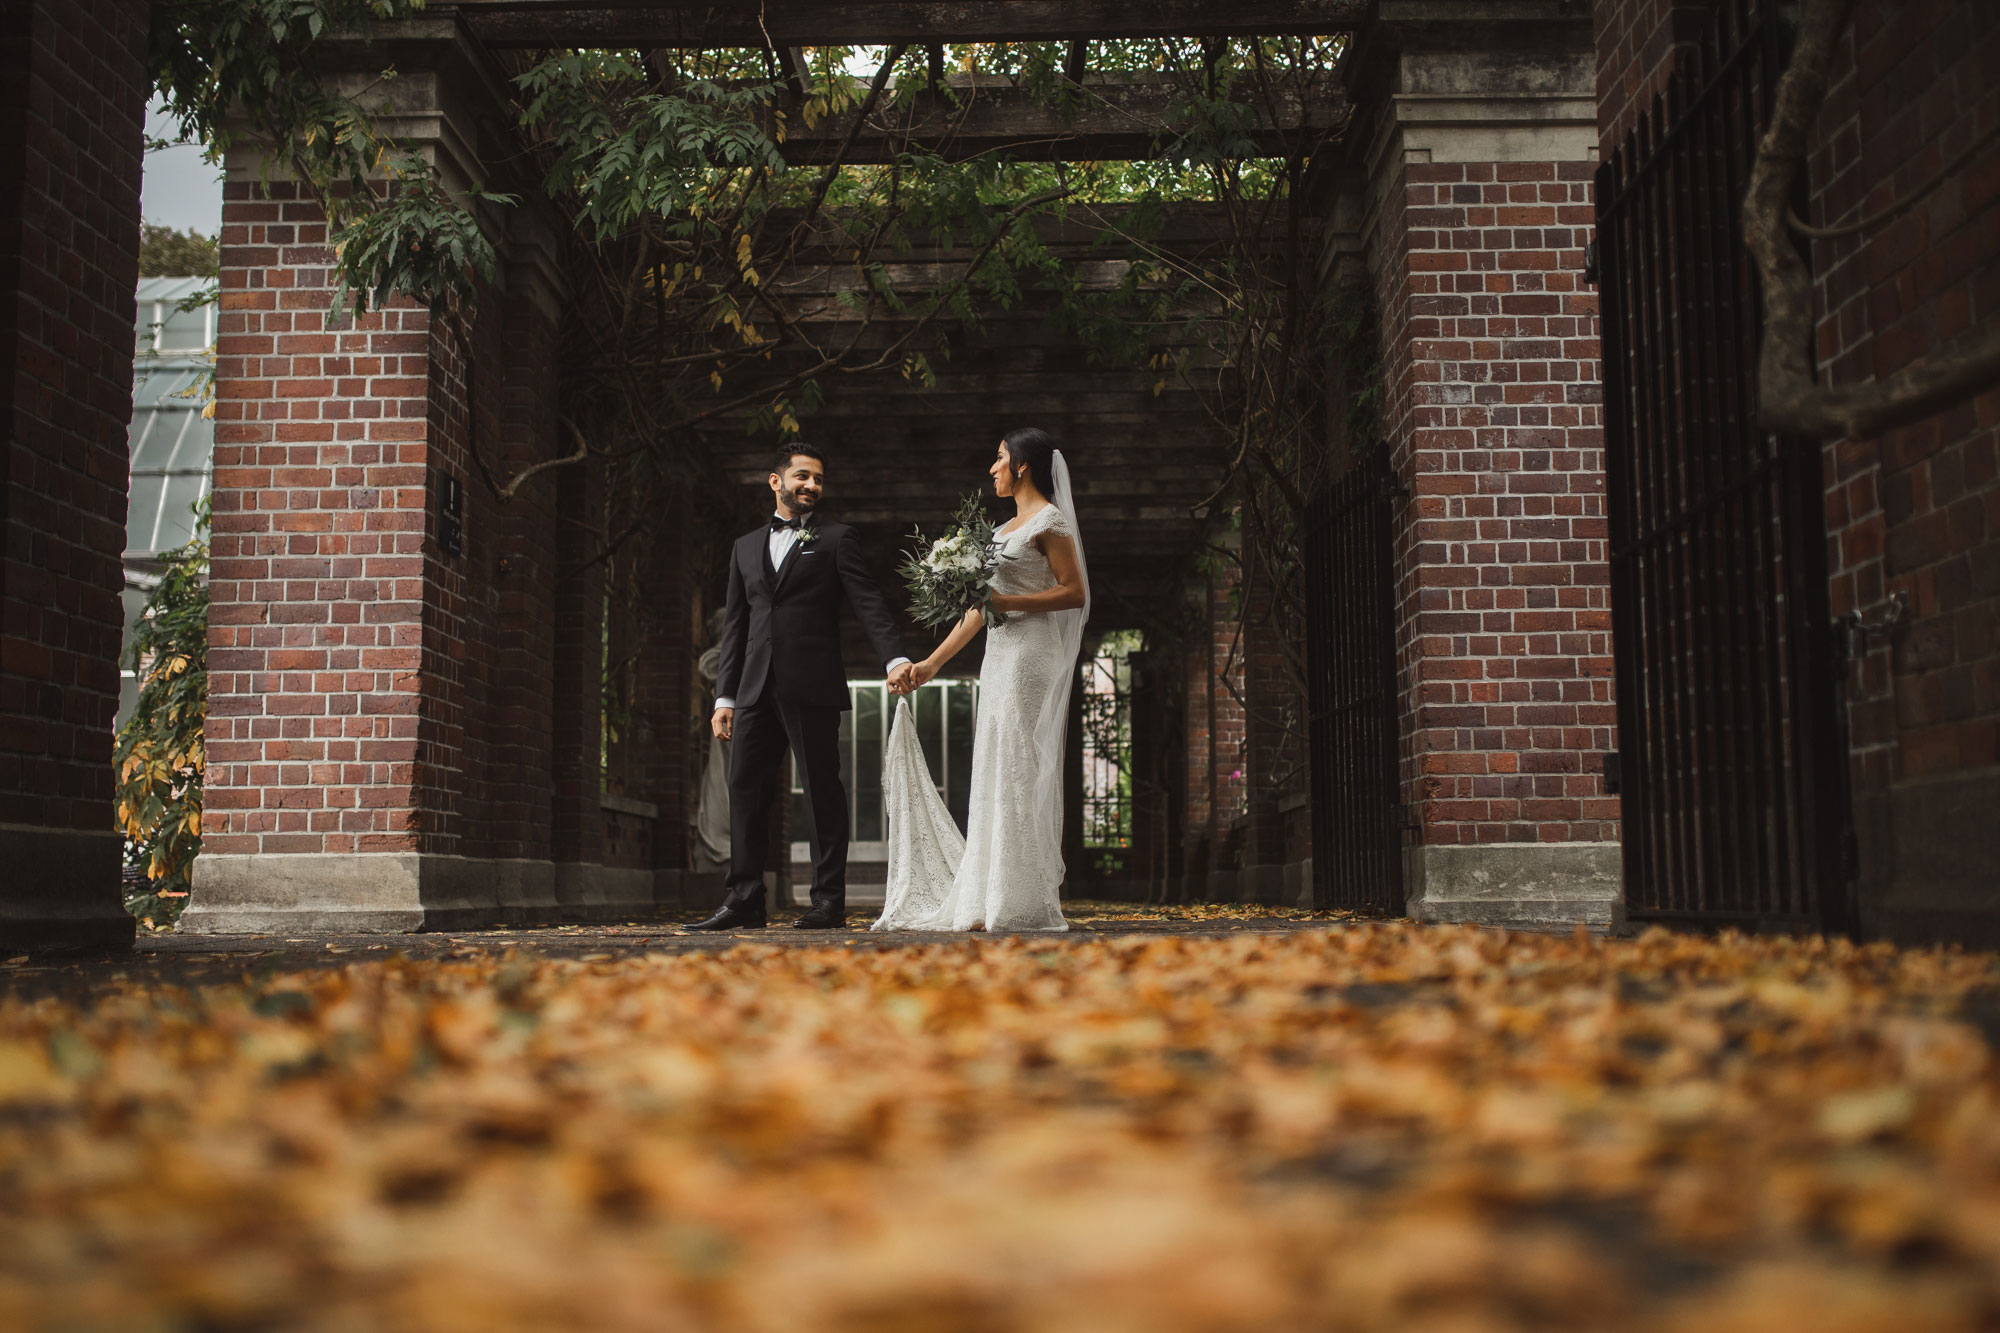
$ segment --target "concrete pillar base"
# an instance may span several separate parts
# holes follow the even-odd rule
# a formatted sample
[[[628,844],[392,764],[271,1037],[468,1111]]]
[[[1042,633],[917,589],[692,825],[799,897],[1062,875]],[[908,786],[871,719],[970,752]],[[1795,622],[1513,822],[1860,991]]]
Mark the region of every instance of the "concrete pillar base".
[[[1863,934],[1908,943],[1957,943],[1971,949],[2000,947],[2000,828],[1990,814],[2000,807],[2000,768],[1907,780],[1894,788],[1859,792],[1855,804],[1862,851],[1860,894]]]
[[[1620,844],[1611,842],[1425,845],[1407,850],[1408,913],[1413,920],[1430,923],[1463,923],[1533,930],[1569,930],[1579,923],[1595,930],[1612,930],[1623,926],[1622,860]]]
[[[47,948],[129,948],[135,933],[135,921],[124,909],[120,895],[121,837],[116,831],[76,831],[0,823],[0,864],[7,868],[0,878],[0,950]]]
[[[1295,891],[1289,899],[1285,894],[1292,877],[1288,867],[1282,864],[1273,863],[1246,867],[1238,872],[1235,901],[1274,906],[1295,900]]]
[[[1283,901],[1297,907],[1309,910],[1313,908],[1313,864],[1311,856],[1288,864],[1284,867],[1284,878]]]
[[[177,929],[186,934],[291,934],[396,933],[567,920],[609,920],[654,908],[656,879],[652,870],[516,859],[478,859],[436,854],[385,853],[381,854],[271,854],[203,857],[197,860],[192,900]]]

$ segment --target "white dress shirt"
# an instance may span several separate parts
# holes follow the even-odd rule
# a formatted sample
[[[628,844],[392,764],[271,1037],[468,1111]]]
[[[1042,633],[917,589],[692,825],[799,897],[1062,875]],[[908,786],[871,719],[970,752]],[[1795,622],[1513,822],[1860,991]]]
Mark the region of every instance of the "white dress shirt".
[[[797,544],[800,533],[798,527],[774,527],[769,534],[768,552],[773,570],[781,570],[786,559]],[[784,520],[783,514],[774,514],[774,519]]]
[[[770,531],[768,551],[773,570],[781,570],[785,561],[795,548],[799,538],[799,529],[787,526],[774,528]],[[716,709],[735,708],[734,698],[718,696],[715,703]],[[892,673],[900,666],[911,661],[906,657],[897,657],[887,664],[886,671]],[[781,521],[790,522],[784,514],[774,512],[773,517]]]

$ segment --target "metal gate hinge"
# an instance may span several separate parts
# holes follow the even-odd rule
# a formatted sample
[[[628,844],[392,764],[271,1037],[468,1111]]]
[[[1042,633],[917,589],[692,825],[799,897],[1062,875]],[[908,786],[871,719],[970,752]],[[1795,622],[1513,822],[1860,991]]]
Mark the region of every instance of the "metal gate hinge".
[[[1837,660],[1843,662],[1852,661],[1866,655],[1873,640],[1885,639],[1890,630],[1905,619],[1909,609],[1909,598],[1904,590],[1896,590],[1871,614],[1864,614],[1859,608],[1851,610],[1835,620],[1833,649]]]

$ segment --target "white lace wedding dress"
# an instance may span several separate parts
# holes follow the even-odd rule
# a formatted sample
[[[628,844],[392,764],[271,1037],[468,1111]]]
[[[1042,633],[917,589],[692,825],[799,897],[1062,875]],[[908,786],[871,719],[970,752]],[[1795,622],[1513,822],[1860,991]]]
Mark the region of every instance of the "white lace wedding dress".
[[[1067,931],[1060,907],[1063,750],[1083,612],[1011,613],[1003,624],[988,628],[975,733],[966,835],[962,838],[934,785],[904,699],[898,702],[885,757],[884,790],[889,827],[889,868],[884,909],[873,930]],[[994,591],[1005,594],[1038,593],[1056,585],[1052,568],[1033,540],[1046,534],[1076,535],[1068,504],[1053,503],[997,534],[1003,558],[994,577]],[[1067,472],[1059,472],[1058,497],[1067,501]]]

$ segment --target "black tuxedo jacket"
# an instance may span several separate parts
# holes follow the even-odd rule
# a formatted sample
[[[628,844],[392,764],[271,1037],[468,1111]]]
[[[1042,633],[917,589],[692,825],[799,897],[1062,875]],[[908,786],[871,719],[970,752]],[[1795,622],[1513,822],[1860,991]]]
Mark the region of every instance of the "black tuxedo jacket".
[[[732,548],[715,692],[718,698],[731,698],[738,709],[750,707],[771,690],[780,702],[845,709],[850,706],[840,642],[839,612],[843,598],[854,610],[884,664],[904,655],[895,617],[867,571],[852,528],[814,515],[805,518],[813,540],[796,543],[779,571],[770,565],[768,523],[739,538]]]

